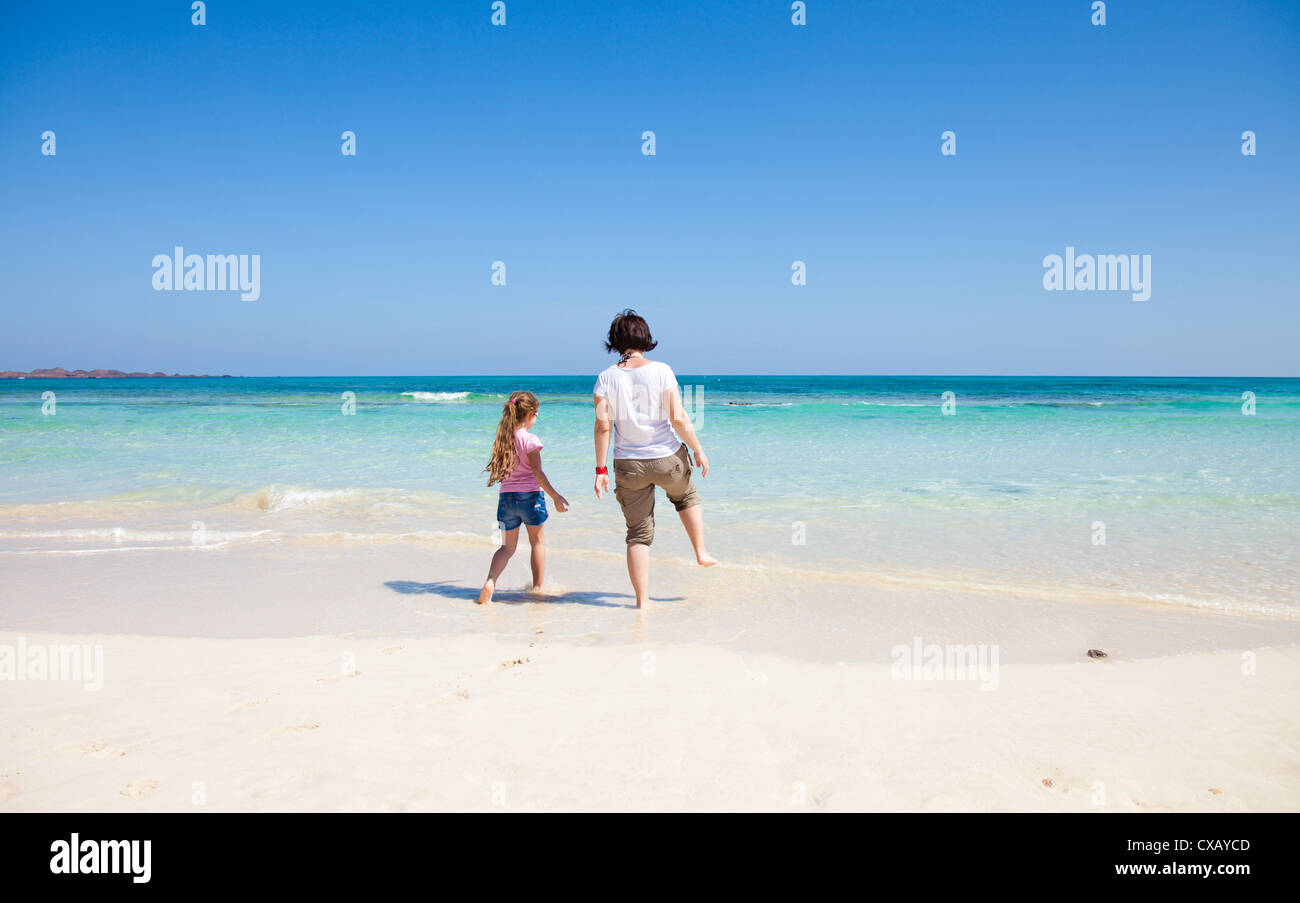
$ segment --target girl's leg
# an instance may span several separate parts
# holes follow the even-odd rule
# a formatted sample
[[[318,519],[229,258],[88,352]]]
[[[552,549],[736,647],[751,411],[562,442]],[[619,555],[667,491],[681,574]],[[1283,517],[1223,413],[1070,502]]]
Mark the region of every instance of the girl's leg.
[[[494,593],[496,581],[504,570],[509,560],[516,550],[518,538],[518,528],[504,532],[502,545],[495,551],[490,565],[489,574],[476,602],[481,605],[490,602]]]
[[[648,589],[650,558],[650,551],[649,546],[642,543],[627,543],[627,563],[629,575],[636,597],[636,608],[643,609],[648,601]]]
[[[531,548],[530,561],[532,571],[533,583],[531,590],[535,592],[542,591],[544,584],[546,551],[545,550],[544,524],[536,526],[526,526],[528,533]]]
[[[703,531],[702,505],[693,505],[678,512],[681,520],[695,551],[698,564],[705,567],[717,564],[717,560],[710,555],[704,546]]]

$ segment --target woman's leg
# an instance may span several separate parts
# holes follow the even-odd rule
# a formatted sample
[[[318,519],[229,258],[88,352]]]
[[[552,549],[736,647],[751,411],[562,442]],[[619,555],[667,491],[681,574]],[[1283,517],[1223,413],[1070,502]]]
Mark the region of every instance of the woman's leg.
[[[615,460],[616,496],[620,503],[627,527],[626,540],[628,573],[636,599],[637,608],[644,608],[648,602],[648,589],[650,554],[649,548],[654,536],[654,503],[655,485],[644,473],[646,463]]]
[[[688,536],[694,548],[698,564],[705,567],[717,564],[717,560],[710,555],[704,545],[703,528],[702,506],[698,504],[678,511],[679,515]]]
[[[518,528],[504,532],[502,545],[495,551],[490,565],[489,574],[476,602],[481,605],[491,601],[495,588],[496,581],[500,576],[517,547],[518,535]]]
[[[544,585],[545,563],[546,558],[544,528],[544,524],[536,526],[526,526],[531,548],[530,559],[533,581],[531,589],[535,592],[542,590]]]
[[[643,609],[648,601],[648,588],[650,561],[650,550],[648,545],[641,543],[627,543],[627,563],[630,580],[632,584],[636,598],[636,608]]]
[[[676,509],[696,554],[698,564],[705,567],[717,564],[716,559],[711,556],[704,545],[702,507],[692,476],[692,467],[684,444],[673,456],[659,460],[663,471],[658,480]]]

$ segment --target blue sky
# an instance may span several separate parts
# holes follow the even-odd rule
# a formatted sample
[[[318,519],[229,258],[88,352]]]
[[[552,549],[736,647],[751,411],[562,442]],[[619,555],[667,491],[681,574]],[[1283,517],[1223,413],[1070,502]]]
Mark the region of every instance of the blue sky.
[[[490,3],[259,3],[213,0],[204,27],[191,26],[188,2],[0,6],[0,256],[4,269],[0,369],[61,366],[250,374],[584,373],[606,364],[600,338],[616,310],[633,305],[650,319],[665,358],[681,372],[1032,374],[1299,375],[1300,3],[1109,2],[1105,27],[1091,26],[1088,0],[808,2],[807,26],[792,26],[789,2],[507,2],[507,26],[490,26]],[[195,253],[260,253],[262,298],[253,303],[225,293],[154,292],[151,259],[180,245]],[[1151,254],[1152,298],[1139,304],[1122,292],[1044,292],[1042,259],[1069,246],[1083,253]],[[807,262],[807,286],[790,285],[791,261]],[[57,132],[57,156],[40,155],[43,130]],[[942,131],[957,133],[957,156],[940,155]],[[507,286],[489,284],[492,261],[506,262]],[[339,153],[343,130],[357,133],[357,156]],[[1258,155],[1242,156],[1240,134],[1257,132]],[[642,156],[640,134],[656,132],[657,155]]]

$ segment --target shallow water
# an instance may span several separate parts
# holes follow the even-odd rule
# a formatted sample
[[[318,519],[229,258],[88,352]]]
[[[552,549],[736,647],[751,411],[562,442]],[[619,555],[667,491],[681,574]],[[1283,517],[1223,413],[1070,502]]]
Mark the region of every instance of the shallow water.
[[[1300,379],[681,376],[713,470],[701,483],[712,550],[730,567],[848,576],[865,581],[951,589],[972,587],[1032,595],[1055,592],[1300,615],[1300,566],[1295,555],[1300,504]],[[481,474],[504,397],[513,389],[531,389],[543,403],[538,425],[547,472],[575,507],[553,521],[553,540],[569,547],[618,551],[622,523],[613,499],[597,503],[591,492],[591,377],[368,377],[0,381],[0,552],[106,554],[192,543],[436,543],[450,536],[491,536],[496,498]],[[681,534],[670,507],[661,501],[659,529]],[[944,392],[955,393],[955,414],[942,413]],[[355,393],[355,415],[342,413],[345,392]],[[53,414],[41,413],[45,391],[55,392]],[[1243,413],[1245,391],[1255,394],[1255,414]]]

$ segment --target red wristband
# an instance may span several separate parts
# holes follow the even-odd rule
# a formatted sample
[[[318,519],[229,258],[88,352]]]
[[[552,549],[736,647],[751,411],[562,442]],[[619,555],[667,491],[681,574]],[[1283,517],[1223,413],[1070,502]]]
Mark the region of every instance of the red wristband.
[[[597,466],[596,469],[596,475],[608,475],[608,468],[605,466]]]

